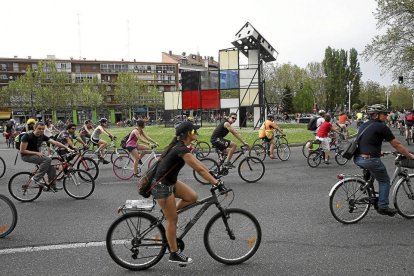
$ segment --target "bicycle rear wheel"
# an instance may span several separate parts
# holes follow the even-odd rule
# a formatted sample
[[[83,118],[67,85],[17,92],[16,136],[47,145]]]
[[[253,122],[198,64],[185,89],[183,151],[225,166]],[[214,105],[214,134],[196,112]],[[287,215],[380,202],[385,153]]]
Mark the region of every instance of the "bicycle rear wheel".
[[[241,161],[238,167],[238,173],[241,178],[246,182],[250,183],[254,183],[260,180],[263,176],[265,172],[265,167],[263,161],[255,157],[247,157]]]
[[[41,195],[42,189],[39,185],[35,184],[35,182],[32,178],[33,174],[28,172],[21,172],[14,175],[9,181],[8,185],[8,189],[12,197],[19,201],[26,202],[30,202],[36,199]]]
[[[308,155],[307,160],[308,165],[313,168],[315,168],[319,166],[323,157],[320,155],[323,154],[318,151],[315,152],[312,152]]]
[[[164,227],[160,224],[156,224],[156,218],[149,214],[142,212],[131,212],[125,214],[114,221],[108,230],[106,237],[106,247],[109,254],[114,261],[119,265],[127,269],[134,270],[144,270],[153,266],[161,260],[165,253],[167,246]]]
[[[0,159],[0,178],[4,176],[6,169],[6,165],[4,160],[1,156]]]
[[[367,184],[364,181],[358,178],[350,178],[341,181],[334,185],[332,189],[329,194],[330,208],[331,213],[336,220],[344,224],[351,224],[356,223],[366,216],[370,208],[370,196],[369,192],[366,188],[362,188]]]
[[[220,171],[219,166],[216,161],[210,158],[204,158],[199,161],[201,162],[208,168],[209,172],[215,176],[219,176],[218,175]],[[194,170],[193,169],[193,174],[196,180],[201,184],[205,185],[209,185],[211,183],[206,180]]]
[[[113,165],[113,171],[114,173],[119,179],[124,180],[129,180],[133,175],[134,171],[133,170],[133,166],[134,162],[131,157],[125,156],[119,156],[114,160]]]
[[[87,172],[82,170],[70,170],[63,180],[63,187],[66,193],[71,197],[77,199],[84,199],[90,196],[93,192],[95,188],[95,184],[94,180],[91,175]]]
[[[11,200],[5,196],[1,194],[0,195],[0,238],[3,238],[10,234],[14,229],[17,223],[18,216],[17,215],[17,211],[15,206]]]
[[[307,158],[309,154],[310,153],[315,151],[320,148],[320,144],[315,143],[315,140],[310,140],[306,141],[302,148],[302,152],[304,156],[305,157]]]
[[[256,218],[250,213],[241,209],[232,208],[225,210],[225,217],[221,212],[212,217],[206,226],[204,233],[204,244],[208,253],[212,258],[221,263],[230,265],[239,264],[251,258],[256,252],[260,246],[262,234],[260,225]]]
[[[263,161],[265,161],[264,160],[266,156],[266,152],[265,148],[262,145],[256,144],[252,146],[249,152],[249,156],[258,158],[259,159]]]
[[[409,175],[409,182],[404,179],[400,180],[396,185],[394,189],[394,205],[400,215],[406,218],[410,219],[414,218],[414,175]]]
[[[198,141],[195,147],[195,154],[196,158],[200,160],[201,159],[205,158],[209,155],[211,151],[211,147],[207,142],[201,141],[199,143]]]
[[[277,147],[277,156],[283,161],[287,161],[290,157],[291,152],[289,147],[288,144],[282,143]]]

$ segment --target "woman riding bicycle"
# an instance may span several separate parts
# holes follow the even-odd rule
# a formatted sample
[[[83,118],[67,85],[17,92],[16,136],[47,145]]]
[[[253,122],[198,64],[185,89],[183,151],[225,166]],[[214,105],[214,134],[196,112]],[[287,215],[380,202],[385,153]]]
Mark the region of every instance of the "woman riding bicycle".
[[[166,219],[166,236],[171,254],[170,255],[169,261],[184,264],[192,263],[192,259],[185,256],[178,250],[176,234],[178,217],[177,210],[195,202],[198,197],[197,193],[190,187],[183,182],[177,179],[179,173],[185,164],[187,164],[209,182],[213,185],[217,185],[222,182],[213,177],[208,170],[190,151],[187,146],[193,141],[197,139],[198,135],[197,130],[199,127],[187,121],[180,124],[176,129],[176,135],[162,155],[157,168],[154,179],[162,179],[162,181],[154,186],[151,192],[153,196],[157,201]],[[176,198],[181,200],[176,204]]]
[[[133,168],[135,176],[138,176],[138,165],[141,159],[146,154],[145,150],[151,150],[151,143],[158,145],[158,143],[151,138],[144,132],[145,124],[144,120],[137,120],[137,126],[130,134],[128,139],[126,143],[126,148],[130,153],[134,159],[134,163]],[[139,151],[143,151],[140,155]],[[143,145],[143,143],[147,145]]]
[[[104,153],[104,151],[108,145],[107,142],[101,139],[100,138],[101,133],[106,133],[111,139],[115,136],[106,130],[108,121],[106,118],[101,118],[99,121],[100,125],[94,129],[91,136],[91,140],[94,144],[98,145],[98,149],[97,151],[103,164],[107,164],[111,162],[108,161],[103,159]]]

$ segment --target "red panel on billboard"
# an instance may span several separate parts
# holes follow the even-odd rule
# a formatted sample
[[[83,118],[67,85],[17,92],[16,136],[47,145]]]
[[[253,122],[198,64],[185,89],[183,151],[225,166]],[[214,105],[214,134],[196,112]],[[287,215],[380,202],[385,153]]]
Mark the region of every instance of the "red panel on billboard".
[[[213,89],[211,90],[202,90],[201,93],[201,105],[203,109],[219,109],[220,107],[220,94],[218,89]]]
[[[196,109],[200,109],[201,107],[200,93],[201,94],[198,90],[191,90],[189,91],[183,91],[182,94],[182,108],[183,110]]]

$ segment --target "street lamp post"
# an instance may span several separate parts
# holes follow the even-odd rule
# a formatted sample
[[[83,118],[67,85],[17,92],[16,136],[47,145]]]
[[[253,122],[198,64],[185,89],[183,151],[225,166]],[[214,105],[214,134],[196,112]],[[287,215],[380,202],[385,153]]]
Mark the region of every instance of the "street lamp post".
[[[386,94],[386,107],[388,111],[389,105],[389,96],[391,91],[387,89],[385,92]]]
[[[32,71],[33,86],[32,86],[30,98],[31,108],[31,115],[34,119],[35,117],[34,105],[33,101],[34,95],[35,79],[35,76],[37,72],[37,70],[33,70],[35,71]]]
[[[348,105],[349,103],[348,108],[348,114],[351,114],[351,97],[352,85],[352,81],[348,81]]]

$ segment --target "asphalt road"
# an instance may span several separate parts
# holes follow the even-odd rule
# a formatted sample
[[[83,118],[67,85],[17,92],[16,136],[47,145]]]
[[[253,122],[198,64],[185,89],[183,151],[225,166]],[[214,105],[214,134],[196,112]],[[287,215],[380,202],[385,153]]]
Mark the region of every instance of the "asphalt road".
[[[393,218],[379,215],[372,210],[362,221],[354,225],[341,225],[330,215],[328,196],[330,188],[335,184],[337,173],[360,173],[352,162],[342,167],[333,162],[329,165],[322,164],[314,170],[308,166],[300,148],[295,147],[289,161],[266,160],[266,174],[259,183],[249,184],[242,181],[234,170],[224,180],[226,184],[235,190],[235,199],[232,206],[248,210],[258,218],[263,232],[262,244],[255,256],[245,263],[237,266],[228,266],[218,263],[210,257],[204,248],[202,234],[207,221],[216,210],[211,209],[203,216],[185,239],[186,246],[185,253],[193,258],[194,264],[181,268],[168,262],[167,255],[155,266],[143,273],[147,275],[361,275],[371,274],[400,275],[414,275],[414,257],[414,222],[398,216]],[[14,200],[19,216],[17,227],[6,239],[0,239],[0,275],[130,275],[134,273],[119,266],[108,255],[104,243],[106,232],[110,225],[118,216],[116,210],[126,199],[138,199],[135,182],[120,182],[113,174],[110,165],[103,165],[94,194],[86,200],[74,200],[61,191],[56,194],[44,193],[33,203],[21,203]],[[0,154],[7,162],[7,173],[0,181],[0,193],[8,195],[7,182],[14,173],[34,168],[20,160],[13,166],[16,150],[6,149],[5,142],[0,141]],[[192,186],[200,193],[200,198],[208,196],[208,188],[196,183],[189,169],[185,169],[180,178]],[[391,174],[393,170],[393,158],[385,156],[384,160]],[[392,149],[387,145],[384,150]]]

